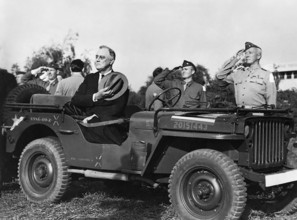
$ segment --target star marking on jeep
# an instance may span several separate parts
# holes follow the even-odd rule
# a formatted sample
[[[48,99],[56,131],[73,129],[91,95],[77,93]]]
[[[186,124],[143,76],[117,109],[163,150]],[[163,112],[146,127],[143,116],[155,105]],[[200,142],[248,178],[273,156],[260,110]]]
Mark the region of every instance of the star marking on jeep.
[[[12,117],[13,124],[10,129],[11,131],[23,121],[25,117],[23,116],[22,115],[19,119],[16,114],[13,119]]]

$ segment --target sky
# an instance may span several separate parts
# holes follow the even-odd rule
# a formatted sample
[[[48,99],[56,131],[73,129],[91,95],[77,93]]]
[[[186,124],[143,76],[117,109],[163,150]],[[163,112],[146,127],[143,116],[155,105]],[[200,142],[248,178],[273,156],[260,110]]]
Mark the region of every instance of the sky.
[[[25,65],[26,58],[32,56],[33,52],[38,50],[43,46],[62,43],[69,30],[80,34],[75,44],[77,58],[87,51],[92,59],[100,45],[106,45],[114,49],[117,56],[114,66],[114,70],[126,74],[132,89],[137,92],[140,87],[144,85],[156,67],[173,68],[182,64],[183,60],[187,60],[202,65],[207,68],[211,76],[215,74],[222,64],[239,50],[243,48],[246,41],[252,42],[263,49],[262,66],[275,63],[297,62],[297,24],[297,1],[292,0],[155,0],[17,0],[0,0],[0,68],[4,68],[10,71],[12,64],[18,63],[21,68]]]

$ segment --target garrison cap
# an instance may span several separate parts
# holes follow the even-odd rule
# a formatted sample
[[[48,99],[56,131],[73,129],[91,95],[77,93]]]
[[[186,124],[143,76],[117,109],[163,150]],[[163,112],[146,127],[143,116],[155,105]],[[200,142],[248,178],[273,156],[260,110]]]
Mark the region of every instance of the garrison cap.
[[[191,62],[184,60],[182,66],[182,67],[191,66],[193,67],[195,72],[196,72],[196,68],[194,64]]]
[[[245,50],[243,51],[249,50],[247,49],[253,48],[251,47],[262,49],[260,47],[250,42],[245,42]]]

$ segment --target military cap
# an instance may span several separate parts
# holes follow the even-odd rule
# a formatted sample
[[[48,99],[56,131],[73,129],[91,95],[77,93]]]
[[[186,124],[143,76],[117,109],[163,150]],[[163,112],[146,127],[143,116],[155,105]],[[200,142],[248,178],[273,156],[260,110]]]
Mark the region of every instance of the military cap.
[[[194,64],[191,62],[184,60],[182,66],[182,67],[191,66],[194,68],[194,69],[196,73],[196,68]]]
[[[262,49],[260,47],[250,42],[245,42],[245,50],[243,51],[249,50],[247,49],[253,48],[251,47]]]

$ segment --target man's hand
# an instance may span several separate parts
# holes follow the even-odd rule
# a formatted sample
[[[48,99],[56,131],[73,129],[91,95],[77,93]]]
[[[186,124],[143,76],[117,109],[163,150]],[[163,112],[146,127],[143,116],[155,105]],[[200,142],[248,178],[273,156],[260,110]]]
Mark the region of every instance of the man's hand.
[[[239,50],[236,54],[236,58],[237,62],[235,64],[233,69],[235,70],[236,69],[244,64],[245,60],[245,54],[244,49]]]
[[[95,117],[99,117],[98,116],[94,114],[90,116],[83,119],[85,120],[81,121],[84,123],[88,123],[88,121],[89,121]]]
[[[239,59],[243,56],[245,55],[244,49],[239,50],[236,54],[236,57]]]
[[[110,90],[109,87],[106,87],[100,90],[96,93],[94,94],[94,98],[95,100],[99,100],[103,98],[111,97],[115,94],[113,94],[113,90]]]
[[[42,72],[43,70],[47,70],[49,68],[45,66],[41,66],[35,69],[31,70],[31,74],[35,76],[36,76]]]

